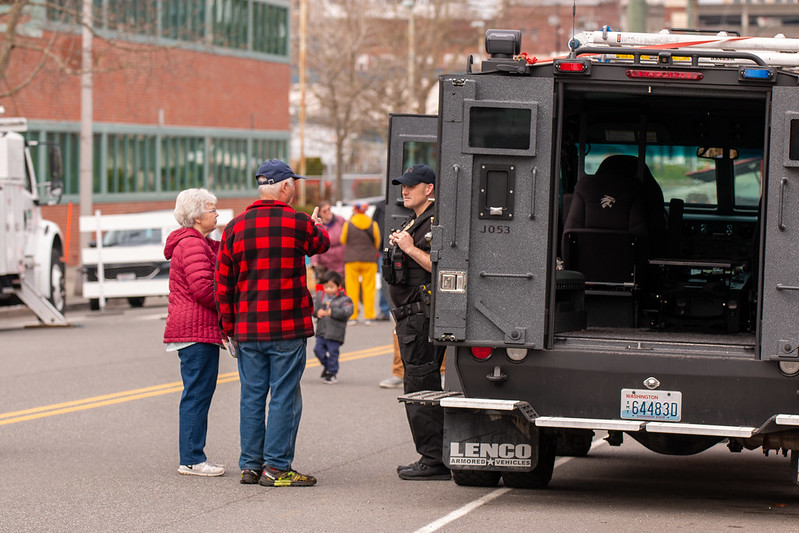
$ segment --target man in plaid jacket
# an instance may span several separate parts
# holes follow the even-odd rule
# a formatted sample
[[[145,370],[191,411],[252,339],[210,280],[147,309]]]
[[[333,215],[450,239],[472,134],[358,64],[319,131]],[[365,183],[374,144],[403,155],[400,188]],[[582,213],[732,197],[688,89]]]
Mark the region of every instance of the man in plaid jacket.
[[[315,477],[298,473],[292,469],[296,439],[302,408],[300,381],[305,365],[307,337],[314,335],[312,319],[312,299],[307,287],[305,257],[324,252],[329,248],[330,239],[315,209],[311,217],[296,211],[289,205],[295,195],[295,179],[302,179],[283,161],[269,160],[262,163],[256,174],[260,198],[229,223],[223,233],[216,276],[216,295],[222,332],[238,345],[238,366],[241,386],[240,417],[241,454],[239,464],[242,471],[241,483],[269,486],[310,486],[316,483]],[[265,420],[266,397],[271,392],[267,424]]]

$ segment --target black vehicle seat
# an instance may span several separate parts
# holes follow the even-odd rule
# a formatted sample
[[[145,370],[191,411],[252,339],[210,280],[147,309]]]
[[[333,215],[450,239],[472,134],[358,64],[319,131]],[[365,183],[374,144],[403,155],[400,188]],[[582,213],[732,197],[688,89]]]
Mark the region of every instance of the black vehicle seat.
[[[666,252],[669,220],[662,190],[652,174],[648,166],[644,163],[641,167],[642,175],[640,180],[643,187],[643,196],[645,208],[645,217],[648,235],[650,252],[652,256],[659,256]],[[603,175],[610,174],[624,176],[639,176],[639,157],[627,155],[611,155],[604,159],[597,170],[597,175]]]
[[[622,284],[634,282],[636,271],[648,255],[648,234],[644,188],[635,175],[635,168],[632,173],[611,172],[603,162],[595,175],[581,178],[576,186],[564,227],[562,250],[565,269],[581,271],[585,275],[587,287],[593,282]]]

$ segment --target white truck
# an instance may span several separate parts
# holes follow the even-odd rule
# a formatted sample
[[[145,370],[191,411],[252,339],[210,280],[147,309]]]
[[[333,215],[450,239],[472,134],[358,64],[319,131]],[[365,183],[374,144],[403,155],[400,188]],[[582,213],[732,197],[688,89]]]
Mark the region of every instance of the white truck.
[[[23,118],[0,118],[0,199],[3,220],[0,226],[0,306],[24,304],[32,310],[44,325],[66,325],[64,314],[66,300],[64,252],[64,240],[59,225],[42,218],[40,203],[53,204],[59,202],[62,188],[60,148],[55,145],[49,146],[49,181],[38,181],[34,168],[30,148],[44,144],[26,140],[22,133],[27,132],[27,121]]]

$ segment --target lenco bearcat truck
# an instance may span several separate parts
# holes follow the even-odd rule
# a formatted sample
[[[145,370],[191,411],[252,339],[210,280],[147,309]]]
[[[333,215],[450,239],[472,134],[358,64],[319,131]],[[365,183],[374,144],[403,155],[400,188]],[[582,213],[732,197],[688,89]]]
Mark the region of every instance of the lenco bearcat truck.
[[[693,455],[721,443],[734,452],[758,449],[775,452],[796,484],[799,453],[799,52],[799,40],[691,32],[647,34],[603,31],[575,35],[568,58],[540,61],[522,54],[520,31],[488,30],[485,43],[489,58],[475,71],[441,76],[438,116],[392,115],[390,123],[389,178],[416,162],[437,168],[436,211],[430,235],[433,270],[430,338],[448,346],[447,370],[458,384],[445,392],[426,391],[402,396],[400,401],[438,405],[444,410],[444,459],[458,484],[514,487],[543,488],[550,482],[556,455],[586,455],[596,431],[604,431],[611,446],[632,438],[656,453]],[[396,229],[404,214],[399,187],[388,185],[387,229]]]

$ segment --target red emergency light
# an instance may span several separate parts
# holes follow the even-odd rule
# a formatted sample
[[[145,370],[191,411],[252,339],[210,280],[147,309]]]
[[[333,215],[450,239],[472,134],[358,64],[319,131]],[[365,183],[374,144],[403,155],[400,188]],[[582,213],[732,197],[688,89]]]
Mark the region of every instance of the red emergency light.
[[[698,81],[703,79],[704,75],[700,72],[699,72],[664,70],[635,70],[631,69],[626,71],[626,75],[630,78],[647,79],[666,79],[675,80]]]
[[[584,74],[588,74],[590,70],[590,62],[586,60],[572,59],[558,59],[553,62],[556,72],[561,73]]]

